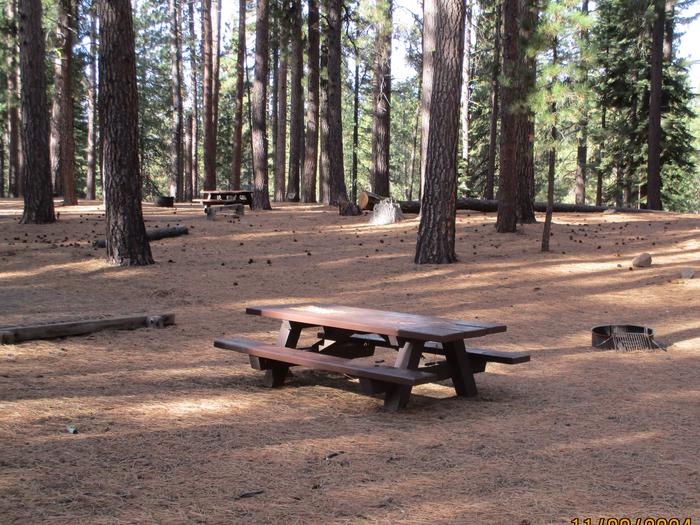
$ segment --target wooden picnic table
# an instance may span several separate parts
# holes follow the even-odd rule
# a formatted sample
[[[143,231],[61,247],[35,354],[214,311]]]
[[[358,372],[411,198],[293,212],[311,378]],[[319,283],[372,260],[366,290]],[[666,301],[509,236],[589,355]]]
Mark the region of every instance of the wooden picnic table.
[[[206,211],[210,206],[234,204],[240,203],[249,205],[251,209],[253,208],[252,191],[248,190],[202,190],[202,199],[195,199],[194,201],[202,204]]]
[[[267,386],[282,386],[290,366],[302,366],[346,374],[360,379],[361,390],[366,393],[385,393],[385,407],[395,410],[405,406],[410,397],[412,387],[421,384],[451,379],[458,396],[475,396],[477,392],[474,374],[484,371],[487,362],[514,364],[529,361],[529,355],[522,353],[509,353],[480,349],[467,349],[463,340],[506,331],[506,325],[472,320],[454,320],[437,317],[328,304],[307,304],[248,307],[246,313],[281,320],[281,326],[275,346],[242,339],[221,339],[214,342],[215,347],[247,353],[254,368],[266,371],[265,382]],[[392,367],[358,361],[357,358],[372,356],[376,347],[387,347],[399,350]],[[302,330],[319,327],[317,342],[306,348],[297,348]],[[430,366],[419,367],[422,354],[442,355],[446,359]]]

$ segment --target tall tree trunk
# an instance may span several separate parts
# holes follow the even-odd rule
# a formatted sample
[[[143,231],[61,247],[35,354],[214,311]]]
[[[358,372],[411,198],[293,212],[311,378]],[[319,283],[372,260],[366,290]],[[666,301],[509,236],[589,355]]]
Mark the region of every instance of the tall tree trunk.
[[[6,194],[5,191],[5,143],[7,135],[3,132],[0,136],[0,198],[4,198]],[[2,116],[4,122],[6,118],[6,113],[4,110]],[[2,88],[6,89],[6,85],[3,85]]]
[[[20,166],[21,162],[20,155],[20,137],[19,104],[20,99],[17,51],[18,40],[17,36],[17,0],[7,0],[5,8],[5,14],[8,25],[8,30],[6,34],[7,42],[6,62],[7,86],[6,96],[8,137],[8,196],[19,197],[19,190],[21,174]]]
[[[504,33],[504,53],[503,64],[504,76],[507,82],[501,89],[501,132],[500,155],[500,181],[499,204],[496,228],[499,233],[516,231],[517,221],[517,167],[516,163],[517,117],[515,103],[518,95],[517,90],[519,55],[519,0],[503,0]]]
[[[667,64],[671,64],[673,57],[673,44],[674,36],[675,14],[675,0],[665,0],[665,27],[664,36],[663,61]]]
[[[392,20],[393,11],[392,0],[376,0],[375,12],[376,28],[373,88],[373,103],[372,156],[371,188],[373,192],[385,196],[390,196],[390,178],[389,174],[390,136],[391,66]]]
[[[204,180],[204,190],[210,190],[216,189],[215,155],[215,131],[213,126],[214,118],[214,83],[213,44],[211,10],[211,0],[202,0],[202,45],[203,53],[202,76],[202,85],[203,99],[202,103],[203,115],[203,158]]]
[[[309,0],[308,5],[308,86],[305,149],[303,171],[302,202],[309,203],[316,203],[316,178],[318,159],[319,115],[319,12],[317,0]]]
[[[213,4],[212,55],[212,122],[214,149],[214,155],[213,160],[215,172],[216,170],[216,156],[218,136],[219,109],[220,89],[220,69],[221,47],[221,14],[222,0],[215,0]]]
[[[51,161],[55,190],[62,193],[64,205],[77,205],[75,174],[75,145],[73,123],[72,57],[73,51],[73,35],[76,26],[74,5],[72,0],[58,0],[57,5],[57,28],[56,32],[57,50],[54,62],[55,86],[55,93],[52,112],[53,118],[53,124],[51,134]]]
[[[132,13],[130,0],[98,0],[98,12],[100,20],[100,54],[99,58],[100,74],[99,106],[104,128],[105,213],[107,226],[106,241],[108,259],[111,263],[124,266],[153,264],[153,260],[143,221],[141,203],[141,177],[139,161],[138,105]]]
[[[330,130],[330,126],[328,118],[328,49],[327,44],[325,41],[321,47],[320,64],[320,93],[319,97],[320,117],[320,129],[319,140],[320,144],[319,167],[319,181],[320,201],[325,204],[330,204],[330,161],[328,147]]]
[[[193,145],[193,125],[192,127],[193,114],[191,110],[186,113],[184,120],[184,134],[183,157],[183,197],[185,201],[191,201],[193,197],[192,188],[192,177],[193,165],[192,167],[193,157],[192,153]]]
[[[469,167],[469,140],[470,118],[471,80],[470,69],[471,71],[471,32],[473,5],[473,0],[467,0],[465,28],[465,43],[462,88],[462,113],[461,117],[462,131],[462,160],[464,164],[464,179],[470,180]]]
[[[54,222],[55,218],[51,182],[51,170],[49,148],[49,116],[46,89],[47,83],[44,65],[45,55],[44,34],[42,26],[42,7],[41,0],[20,0],[18,4],[20,61],[22,89],[21,105],[22,109],[22,152],[24,156],[21,175],[24,198],[24,210],[20,223],[25,224],[41,224]]]
[[[601,144],[598,144],[596,155],[596,206],[602,206],[603,200],[603,182],[602,159],[602,154],[603,148]],[[606,109],[604,106],[601,110],[601,129],[605,132],[607,124],[606,119]]]
[[[243,112],[244,81],[245,69],[246,37],[246,0],[239,0],[238,38],[236,68],[236,87],[234,117],[233,142],[233,155],[231,181],[231,189],[241,189],[242,140]]]
[[[535,223],[534,198],[535,194],[534,165],[535,115],[531,108],[530,95],[534,92],[536,85],[536,59],[534,55],[528,52],[529,43],[535,31],[538,18],[537,3],[533,0],[520,0],[521,27],[520,28],[519,56],[520,71],[518,75],[520,86],[518,92],[517,131],[517,141],[516,164],[518,186],[517,193],[517,213],[518,221],[522,224]]]
[[[302,85],[303,67],[302,23],[301,0],[291,0],[289,14],[291,50],[290,61],[291,76],[290,81],[290,137],[288,183],[286,199],[297,203],[300,199],[300,179],[301,159],[303,155],[302,143],[303,133],[303,89]]]
[[[284,201],[286,196],[286,147],[287,125],[287,86],[288,64],[288,38],[286,30],[283,27],[280,32],[280,64],[278,73],[277,90],[277,126],[275,140],[276,141],[275,152],[276,157],[274,169],[274,201],[279,202]]]
[[[425,184],[421,202],[421,214],[415,258],[417,264],[442,264],[456,262],[455,241],[456,201],[459,131],[459,113],[462,72],[464,39],[465,0],[426,0],[426,4],[434,2],[437,22],[433,29],[435,33],[426,32],[423,37],[435,40],[435,52],[433,58],[432,96],[430,106],[430,119]]]
[[[662,210],[661,189],[662,184],[661,173],[661,113],[662,91],[664,36],[665,18],[665,0],[654,0],[655,15],[652,30],[651,63],[649,105],[648,150],[647,179],[647,205],[649,209]]]
[[[87,165],[86,182],[86,198],[93,201],[96,197],[97,147],[97,120],[96,116],[97,78],[97,42],[96,33],[97,29],[95,7],[96,6],[92,5],[88,11],[90,19],[90,35],[87,89],[87,93],[88,105],[86,161]]]
[[[198,183],[199,181],[199,138],[200,134],[199,119],[198,74],[197,57],[195,27],[195,13],[194,6],[195,0],[187,0],[188,6],[189,44],[190,66],[192,120],[190,132],[192,136],[192,152],[191,163],[192,167],[189,173],[190,185],[190,191],[186,200],[190,200],[199,193]]]
[[[268,145],[266,123],[268,69],[269,65],[269,5],[268,0],[257,0],[256,19],[255,69],[253,89],[252,112],[253,126],[252,130],[254,179],[253,206],[257,209],[271,209],[269,198],[267,156],[268,158]]]
[[[548,178],[547,201],[547,207],[542,239],[541,248],[541,252],[548,252],[549,248],[554,200],[554,186],[556,163],[557,159],[556,146],[557,134],[558,136],[556,121],[557,105],[553,99],[550,106],[550,112],[554,120],[550,130],[550,134],[551,144],[548,153]],[[558,60],[558,40],[555,36],[552,48],[552,66],[556,67]],[[554,97],[552,88],[555,80],[552,80],[552,85],[550,85],[549,93],[550,97]]]
[[[577,137],[577,159],[575,197],[576,204],[585,204],[586,200],[587,157],[588,153],[587,143],[588,137],[588,112],[587,105],[584,103],[580,120],[578,124]],[[580,58],[581,64],[579,77],[581,85],[585,88],[588,82],[588,65],[583,62],[583,58]],[[588,29],[583,29],[580,34],[582,46],[586,46],[588,42]],[[589,11],[588,4],[588,0],[582,0],[581,9],[581,13],[586,17]]]
[[[422,196],[425,182],[429,131],[429,127],[431,119],[430,112],[430,106],[432,98],[433,80],[433,59],[436,46],[436,37],[435,28],[438,22],[436,11],[437,7],[435,1],[423,0],[423,21],[421,91],[421,172],[420,195]]]
[[[351,191],[351,202],[355,203],[357,199],[358,156],[359,142],[359,128],[360,84],[360,79],[359,70],[361,57],[360,56],[359,49],[353,40],[354,54],[354,73],[353,96],[353,139],[352,162]],[[360,35],[356,33],[356,38]]]
[[[171,76],[172,118],[172,132],[170,182],[170,195],[175,197],[176,201],[182,201],[184,196],[183,187],[184,170],[183,133],[182,68],[181,35],[181,8],[179,0],[169,0],[170,30]]]
[[[501,43],[501,3],[496,3],[495,8],[495,28],[493,58],[493,62],[491,74],[491,106],[489,141],[484,198],[491,200],[494,198],[496,155],[498,144],[498,127],[500,92],[500,85]]]
[[[327,26],[328,32],[328,114],[329,132],[328,141],[330,193],[330,204],[335,206],[348,201],[346,186],[344,176],[344,166],[342,124],[342,93],[341,70],[342,63],[341,34],[342,27],[341,16],[343,0],[328,0]]]

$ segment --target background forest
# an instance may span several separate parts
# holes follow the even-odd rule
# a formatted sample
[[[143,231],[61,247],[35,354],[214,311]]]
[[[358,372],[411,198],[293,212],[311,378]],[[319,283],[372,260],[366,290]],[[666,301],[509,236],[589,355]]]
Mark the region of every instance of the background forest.
[[[548,174],[554,175],[555,201],[638,207],[646,205],[650,98],[656,14],[660,3],[664,9],[660,153],[663,208],[679,211],[700,210],[697,141],[700,131],[686,62],[677,51],[687,3],[620,0],[561,0],[537,3],[520,0],[522,13],[520,39],[524,55],[522,112],[530,115],[536,200],[545,200]],[[145,196],[172,195],[183,201],[196,197],[213,165],[216,188],[253,186],[251,89],[255,67],[256,5],[178,0],[136,0],[133,5],[139,100],[140,155]],[[418,3],[346,2],[340,9],[342,128],[325,131],[342,133],[343,171],[348,195],[353,202],[358,192],[367,189],[402,200],[418,200],[421,186],[421,135],[422,7]],[[92,3],[84,0],[44,0],[43,22],[47,41],[46,68],[52,108],[51,142],[54,193],[65,198],[101,198],[100,125],[96,110],[98,92],[97,23]],[[493,199],[499,194],[499,106],[504,85],[510,81],[503,76],[503,5],[497,0],[467,0],[462,95],[460,125],[458,195]],[[310,100],[306,89],[309,76],[310,6],[306,2],[270,0],[267,107],[270,193],[274,200],[304,200],[304,157]],[[15,3],[5,0],[2,4],[0,75],[2,143],[0,150],[0,196],[19,196],[19,88]],[[329,84],[328,53],[328,5],[320,4],[320,105],[323,122],[325,85]],[[67,133],[74,142],[74,190],[62,174]],[[318,201],[329,202],[330,196],[323,188],[324,129],[321,123]],[[65,126],[67,84],[73,133]],[[381,152],[381,143],[389,146],[388,157]],[[388,174],[388,184],[377,175]]]

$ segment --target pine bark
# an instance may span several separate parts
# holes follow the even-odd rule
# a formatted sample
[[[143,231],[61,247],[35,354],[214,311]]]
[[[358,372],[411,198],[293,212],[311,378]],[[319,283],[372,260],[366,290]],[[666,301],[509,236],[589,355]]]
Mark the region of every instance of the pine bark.
[[[329,200],[331,205],[335,206],[348,201],[346,186],[344,176],[344,165],[342,131],[342,91],[341,73],[342,61],[341,38],[342,25],[341,20],[342,0],[328,0],[328,34],[327,38],[328,44],[328,118],[329,130],[328,141],[330,196]]]
[[[24,210],[20,222],[24,224],[42,224],[54,222],[55,218],[51,182],[51,169],[49,147],[49,116],[46,90],[47,84],[44,65],[45,55],[44,33],[42,26],[42,7],[41,0],[20,0],[18,4],[20,61],[21,80],[23,88],[21,92],[22,126],[23,160],[21,178],[24,197]]]
[[[424,38],[435,40],[435,52],[433,58],[432,96],[430,106],[430,117],[425,184],[421,202],[421,216],[416,247],[415,262],[419,264],[442,264],[456,262],[455,241],[456,201],[459,131],[459,113],[460,101],[463,58],[465,5],[463,0],[426,0],[426,4],[434,2],[437,22],[433,29],[435,33],[424,33]]]
[[[274,201],[279,202],[284,201],[286,196],[286,147],[287,125],[287,87],[288,65],[288,43],[286,31],[283,28],[280,33],[280,63],[278,72],[277,87],[277,118],[274,175]]]
[[[88,62],[87,97],[87,109],[88,113],[87,117],[86,174],[86,198],[93,201],[96,197],[97,149],[97,120],[96,116],[97,106],[96,102],[97,96],[97,32],[96,14],[92,5],[88,12],[90,20],[90,42]]]
[[[266,125],[267,95],[267,85],[269,73],[269,7],[268,0],[257,0],[256,20],[255,68],[253,88],[252,113],[252,136],[254,176],[253,205],[255,209],[271,209],[269,197],[267,155],[268,157],[268,145]]]
[[[57,50],[54,62],[54,96],[52,114],[52,125],[50,142],[52,173],[56,192],[62,193],[64,205],[77,205],[75,173],[75,145],[73,121],[73,100],[72,77],[73,45],[73,34],[75,30],[75,7],[72,0],[57,0],[57,21],[56,38]]]
[[[328,117],[328,50],[327,45],[325,41],[321,48],[320,63],[320,93],[319,97],[320,117],[319,150],[320,148],[319,163],[319,184],[320,202],[326,204],[330,204],[330,161],[328,147],[330,128]]]
[[[306,128],[302,191],[302,202],[309,203],[316,203],[316,198],[319,127],[319,57],[320,53],[319,44],[319,12],[317,0],[309,0],[308,5],[308,75]]]
[[[649,209],[662,210],[661,188],[662,184],[661,173],[661,138],[662,134],[661,123],[662,84],[665,16],[665,0],[654,0],[654,7],[655,14],[652,29],[651,62],[649,104],[648,149],[647,178],[647,205]]]
[[[303,68],[303,57],[301,0],[292,0],[289,13],[290,19],[290,39],[291,43],[290,64],[290,128],[289,165],[288,175],[287,196],[288,201],[296,202],[300,201],[300,179],[301,161],[303,154],[303,90],[302,86]]]
[[[491,75],[491,108],[490,121],[489,144],[484,197],[490,200],[494,199],[496,155],[498,144],[498,120],[500,112],[499,104],[500,100],[501,48],[501,6],[498,2],[494,7],[495,11],[495,29],[494,40],[493,61]]]
[[[528,50],[532,36],[535,31],[538,18],[537,3],[533,0],[520,0],[519,8],[520,12],[520,37],[518,49],[519,57],[518,91],[517,132],[517,150],[516,154],[517,184],[517,217],[520,224],[535,223],[534,200],[535,193],[534,162],[535,115],[530,106],[530,95],[535,91],[536,83],[536,58]]]
[[[233,145],[233,158],[232,162],[231,189],[241,189],[242,140],[243,114],[244,81],[245,69],[246,37],[246,0],[239,0],[238,38],[236,68],[236,88],[234,114]]]
[[[105,181],[105,211],[107,227],[106,242],[108,259],[111,263],[123,266],[152,264],[153,260],[143,221],[141,203],[141,177],[138,152],[139,146],[138,105],[132,13],[130,0],[98,0],[98,11],[100,22],[100,40],[99,63],[100,71],[99,108],[104,125],[103,150]]]
[[[393,9],[392,0],[377,0],[375,11],[376,28],[373,87],[373,103],[372,156],[371,187],[373,192],[382,195],[390,196],[390,166],[389,162],[390,146],[390,113],[391,91],[391,56],[392,22]]]
[[[171,76],[172,118],[171,166],[170,171],[170,195],[175,197],[175,201],[182,201],[184,197],[183,185],[184,173],[184,140],[183,133],[184,129],[183,114],[182,84],[181,17],[181,8],[179,0],[169,0],[170,30]]]
[[[210,190],[216,189],[215,155],[214,106],[214,82],[213,43],[211,9],[211,0],[202,0],[202,9],[201,13],[202,23],[202,48],[203,52],[202,75],[202,83],[203,147],[204,190]]]
[[[517,221],[517,167],[516,163],[517,127],[517,119],[515,103],[517,99],[517,79],[519,56],[519,0],[503,0],[504,33],[504,50],[503,67],[504,77],[508,82],[501,87],[501,130],[500,153],[500,181],[499,206],[496,227],[499,233],[516,231]]]
[[[7,42],[6,64],[7,86],[6,96],[7,116],[8,174],[8,196],[18,197],[21,176],[20,163],[20,135],[19,104],[20,100],[17,52],[17,0],[7,0],[5,8],[5,14],[8,25],[6,34]]]

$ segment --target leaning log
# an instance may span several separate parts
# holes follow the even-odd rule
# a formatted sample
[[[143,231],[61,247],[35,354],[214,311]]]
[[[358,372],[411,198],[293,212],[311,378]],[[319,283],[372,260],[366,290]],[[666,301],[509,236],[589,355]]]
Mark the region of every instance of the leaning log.
[[[653,210],[630,208],[623,208],[559,203],[554,205],[553,211],[559,213],[600,213],[608,211],[613,211],[623,213],[636,213],[653,212]],[[484,212],[496,212],[498,209],[498,200],[493,200],[466,198],[457,198],[456,210],[468,210]],[[420,211],[420,201],[401,201],[400,203],[402,212],[416,214]],[[534,206],[536,212],[546,212],[547,203],[541,202],[536,202]]]
[[[152,229],[147,231],[147,236],[149,241],[159,240],[165,238],[173,237],[188,234],[188,226],[175,226],[173,227],[158,229]],[[93,246],[99,248],[106,248],[106,241],[103,239],[93,241]]]
[[[109,329],[120,330],[130,330],[148,327],[162,328],[174,324],[175,320],[174,314],[158,314],[156,315],[144,315],[96,320],[87,320],[4,327],[0,327],[0,344],[13,344],[24,341],[40,339],[48,339],[72,336],[83,335]]]

